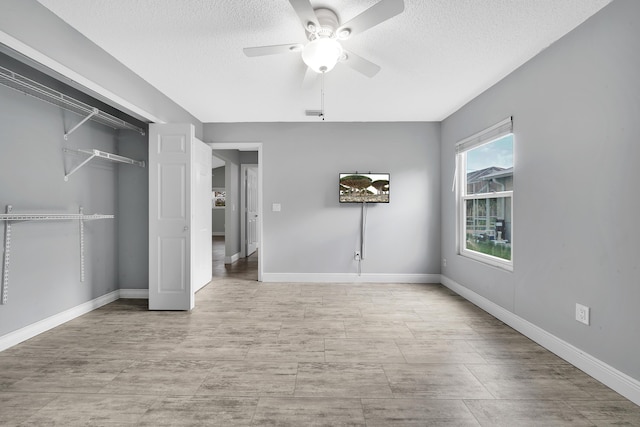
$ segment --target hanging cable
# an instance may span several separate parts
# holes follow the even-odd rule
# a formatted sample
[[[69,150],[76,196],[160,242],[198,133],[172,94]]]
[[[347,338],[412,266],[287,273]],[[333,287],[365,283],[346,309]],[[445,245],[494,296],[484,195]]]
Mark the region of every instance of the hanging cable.
[[[367,211],[367,206],[366,202],[363,202],[362,207],[362,218],[361,222],[362,226],[361,235],[361,260],[365,260],[366,242],[366,233]]]

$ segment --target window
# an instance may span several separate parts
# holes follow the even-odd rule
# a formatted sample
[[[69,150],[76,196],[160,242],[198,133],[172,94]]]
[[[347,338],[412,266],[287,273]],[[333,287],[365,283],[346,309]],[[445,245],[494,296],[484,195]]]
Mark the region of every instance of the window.
[[[476,135],[459,142],[456,146],[457,157],[456,162],[457,173],[456,182],[463,185],[458,185],[459,247],[460,254],[492,265],[513,270],[513,212],[512,208],[513,190],[513,150],[514,140],[511,117]]]

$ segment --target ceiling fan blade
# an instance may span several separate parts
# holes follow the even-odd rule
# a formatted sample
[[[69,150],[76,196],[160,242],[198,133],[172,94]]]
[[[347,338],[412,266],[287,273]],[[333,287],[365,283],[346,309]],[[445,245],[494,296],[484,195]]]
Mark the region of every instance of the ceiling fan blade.
[[[381,0],[363,12],[341,26],[336,33],[340,34],[347,30],[349,35],[357,34],[365,31],[403,12],[404,8],[404,0]]]
[[[293,52],[300,52],[304,46],[301,44],[285,44],[283,45],[275,45],[265,46],[246,48],[243,49],[244,54],[249,57],[264,56],[268,55],[281,54]]]
[[[342,63],[361,73],[370,78],[374,76],[379,72],[381,68],[376,64],[361,57],[349,51],[345,50],[346,58]]]
[[[309,89],[313,87],[316,82],[318,78],[319,74],[309,67],[306,67],[306,69],[302,83],[302,88],[305,89]]]
[[[309,0],[289,0],[290,4],[294,9],[300,20],[305,30],[309,32],[309,25],[310,23],[314,25],[314,28],[319,28],[319,24],[315,13],[312,5]]]

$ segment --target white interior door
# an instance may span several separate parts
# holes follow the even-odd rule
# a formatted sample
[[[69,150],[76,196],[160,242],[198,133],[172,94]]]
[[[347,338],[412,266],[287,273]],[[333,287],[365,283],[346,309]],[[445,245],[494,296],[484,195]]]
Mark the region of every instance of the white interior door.
[[[210,282],[212,278],[212,215],[211,202],[212,180],[212,148],[196,138],[193,144],[192,157],[193,161],[192,166],[193,173],[192,178],[192,242],[191,259],[192,265],[193,291],[195,292]]]
[[[195,138],[193,124],[151,124],[149,128],[149,310],[191,310],[194,305],[194,295],[191,278],[191,196],[192,156],[193,142]]]
[[[258,223],[258,172],[257,167],[248,167],[246,170],[245,182],[246,180],[246,254],[247,258],[257,250],[259,241]]]

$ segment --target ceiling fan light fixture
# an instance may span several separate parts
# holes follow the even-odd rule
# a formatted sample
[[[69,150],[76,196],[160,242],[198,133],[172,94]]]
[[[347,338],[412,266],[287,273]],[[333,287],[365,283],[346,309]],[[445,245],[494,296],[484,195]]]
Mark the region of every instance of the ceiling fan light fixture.
[[[340,44],[337,40],[331,38],[321,37],[310,42],[303,48],[302,55],[302,59],[307,66],[318,73],[324,73],[333,69],[343,54],[342,48]]]

